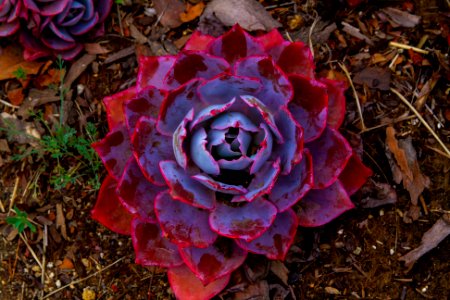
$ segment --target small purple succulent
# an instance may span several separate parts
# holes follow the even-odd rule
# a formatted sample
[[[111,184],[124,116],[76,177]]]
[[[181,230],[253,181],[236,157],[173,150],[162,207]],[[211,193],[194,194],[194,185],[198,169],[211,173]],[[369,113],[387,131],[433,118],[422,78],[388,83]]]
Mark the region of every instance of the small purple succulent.
[[[291,43],[284,40],[276,29],[255,39],[237,25],[218,39],[195,31],[184,49],[177,56],[140,57],[137,86],[104,99],[110,131],[104,139],[93,144],[109,173],[103,183],[92,215],[95,219],[116,232],[131,235],[138,264],[167,267],[169,280],[177,299],[209,299],[220,292],[227,284],[231,273],[245,261],[248,252],[264,255],[270,259],[284,259],[294,239],[298,226],[322,226],[354,206],[349,196],[357,191],[371,174],[338,130],[343,121],[345,110],[344,86],[341,82],[315,77],[313,59],[308,47],[300,42]]]
[[[18,31],[20,27],[20,17],[23,12],[23,5],[22,0],[0,0],[0,37],[6,37],[12,35]]]
[[[27,11],[26,16],[27,28],[21,31],[20,36],[20,40],[25,49],[24,55],[27,60],[34,60],[41,57],[61,55],[63,59],[70,60],[80,53],[83,48],[82,43],[86,37],[90,37],[97,36],[103,32],[103,23],[110,11],[112,4],[112,0],[101,0],[97,1],[91,0],[23,0],[23,6]]]

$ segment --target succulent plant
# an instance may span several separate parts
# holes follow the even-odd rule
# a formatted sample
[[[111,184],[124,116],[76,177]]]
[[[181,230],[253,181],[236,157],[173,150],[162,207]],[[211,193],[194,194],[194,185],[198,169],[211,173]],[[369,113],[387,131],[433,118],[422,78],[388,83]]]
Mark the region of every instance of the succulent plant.
[[[108,171],[92,213],[93,218],[112,230],[132,237],[137,263],[147,266],[160,266],[168,269],[169,282],[178,299],[209,299],[220,292],[227,284],[231,273],[245,261],[248,252],[264,255],[270,259],[284,259],[294,239],[298,225],[310,227],[323,225],[354,206],[349,197],[359,189],[371,173],[338,130],[344,119],[345,107],[344,84],[337,81],[315,78],[313,59],[308,47],[300,42],[286,42],[276,30],[254,38],[237,25],[218,39],[195,31],[184,48],[177,56],[140,57],[136,86],[104,99],[110,131],[105,138],[93,145]]]
[[[110,11],[112,4],[112,0],[101,0],[97,1],[87,0],[80,0],[76,1],[70,0],[23,0],[23,9],[26,9],[26,20],[27,26],[22,29],[20,33],[20,40],[25,49],[24,55],[26,59],[31,60],[47,56],[56,56],[61,55],[63,59],[70,60],[74,58],[83,48],[82,43],[84,38],[95,36],[103,32],[103,23]]]
[[[22,12],[23,14],[23,8],[22,10],[23,5],[21,0],[0,0],[0,37],[4,37],[12,35],[18,31],[20,27],[20,18]]]

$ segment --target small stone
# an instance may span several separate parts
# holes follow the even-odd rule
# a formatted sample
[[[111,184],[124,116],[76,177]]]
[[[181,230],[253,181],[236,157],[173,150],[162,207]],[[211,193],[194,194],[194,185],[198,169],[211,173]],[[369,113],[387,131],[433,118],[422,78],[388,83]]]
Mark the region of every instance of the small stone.
[[[363,250],[359,247],[355,248],[356,249],[352,252],[356,255],[359,255],[362,251]]]
[[[61,286],[61,282],[58,278],[58,280],[56,280],[55,284],[57,288],[60,288]]]
[[[89,288],[85,288],[83,289],[82,298],[84,300],[95,300],[96,298],[96,293],[92,290]]]

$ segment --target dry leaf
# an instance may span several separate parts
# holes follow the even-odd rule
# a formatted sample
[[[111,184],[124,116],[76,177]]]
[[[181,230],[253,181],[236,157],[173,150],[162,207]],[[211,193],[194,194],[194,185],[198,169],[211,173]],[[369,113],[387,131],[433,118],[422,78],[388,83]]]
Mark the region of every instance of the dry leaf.
[[[325,292],[328,294],[335,295],[339,295],[342,293],[339,290],[333,287],[327,286],[326,288],[325,286]]]
[[[65,69],[57,69],[51,68],[53,69],[48,70],[48,72],[37,77],[34,81],[36,87],[41,89],[45,87],[53,86],[57,86],[61,83],[61,78],[64,78],[65,74]]]
[[[56,213],[57,211],[56,218],[56,229],[61,228],[60,230],[62,235],[65,240],[69,240],[67,236],[66,226],[65,221],[65,219],[61,203],[57,203],[59,204],[56,204]]]
[[[66,269],[66,270],[70,269],[74,269],[74,265],[72,261],[69,258],[65,257],[62,262],[58,267],[60,269]]]
[[[34,123],[30,122],[26,122],[17,118],[16,115],[12,115],[5,112],[0,113],[0,128],[6,129],[7,135],[9,140],[21,144],[29,144],[34,146],[38,146],[41,136],[36,128]]]
[[[265,300],[270,300],[269,294],[270,292],[268,283],[264,280],[263,280],[248,286],[245,290],[241,292],[237,292],[234,296],[233,300],[248,300],[252,299]]]
[[[180,15],[184,12],[185,8],[183,1],[179,0],[153,0],[154,7],[157,13],[160,18],[160,23],[164,26],[171,28],[175,28],[179,26],[183,23],[180,19]]]
[[[206,7],[205,11],[201,17],[199,26],[202,28],[208,29],[208,24],[217,22],[218,19],[224,26],[234,26],[237,22],[240,26],[249,31],[261,30],[268,31],[281,26],[279,22],[273,19],[272,17],[258,1],[254,0],[212,0]]]
[[[425,232],[422,238],[420,246],[399,258],[399,260],[404,261],[406,266],[409,268],[422,256],[426,253],[434,248],[450,234],[450,214],[446,214],[437,221],[432,227],[432,228]]]
[[[202,2],[200,2],[194,5],[187,3],[186,7],[186,11],[180,14],[180,20],[183,22],[189,22],[195,19],[201,15],[205,7],[205,4]]]
[[[394,8],[390,7],[380,10],[385,13],[392,21],[399,25],[403,27],[412,28],[419,24],[421,19],[421,17],[416,15],[411,14],[407,12]]]
[[[14,74],[17,70],[22,69],[25,75],[33,75],[37,74],[42,66],[46,62],[25,61],[22,54],[22,49],[17,46],[12,45],[5,48],[0,48],[0,80],[16,78]]]
[[[86,43],[85,42],[84,47],[87,53],[92,54],[106,54],[110,52],[110,50],[104,47],[99,43]]]
[[[408,191],[410,195],[411,201],[414,206],[417,206],[418,202],[418,198],[425,188],[429,186],[430,182],[429,178],[421,173],[419,164],[417,160],[417,154],[412,144],[412,140],[411,137],[398,141],[395,136],[395,129],[392,127],[387,127],[386,132],[386,143],[390,151],[394,156],[397,165],[400,169],[401,173],[396,172],[398,177],[403,181],[403,185]],[[395,166],[392,172],[395,173]]]
[[[354,83],[361,84],[366,84],[370,88],[382,90],[384,91],[389,90],[390,86],[391,78],[391,73],[389,69],[385,69],[377,67],[368,67],[357,73],[355,75],[353,79]]]
[[[9,99],[10,103],[14,105],[19,106],[21,105],[24,99],[23,88],[17,88],[15,89],[14,89],[7,91],[7,98]]]
[[[367,208],[373,208],[389,204],[393,204],[397,202],[397,194],[395,189],[390,185],[386,183],[380,183],[370,180],[368,184],[363,187],[363,193],[370,193],[371,195],[361,200],[362,207]]]
[[[271,261],[270,270],[286,285],[288,285],[288,277],[289,271],[288,269],[281,261],[277,260],[275,261]]]

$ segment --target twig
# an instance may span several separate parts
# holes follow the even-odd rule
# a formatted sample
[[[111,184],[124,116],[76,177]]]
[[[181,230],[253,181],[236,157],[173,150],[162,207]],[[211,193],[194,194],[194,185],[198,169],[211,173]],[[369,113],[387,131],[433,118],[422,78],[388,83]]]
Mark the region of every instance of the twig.
[[[50,296],[55,294],[68,287],[85,281],[101,273],[115,265],[125,259],[128,256],[123,256],[125,257],[120,258],[104,268],[84,278],[79,279],[65,285],[51,292],[40,299],[41,300],[49,298]]]
[[[16,196],[17,196],[17,192],[20,178],[18,177],[20,176],[16,176],[16,178],[14,188],[11,197],[10,196],[10,201],[8,215],[12,210]]]
[[[314,59],[314,49],[312,41],[312,34],[315,27],[317,23],[320,19],[317,15],[313,22],[309,30],[308,41],[309,47],[313,57]]]
[[[433,136],[442,147],[446,154],[446,157],[450,159],[450,151],[447,147],[432,128],[430,126],[414,107],[414,106],[409,103],[407,99],[396,90],[397,89],[390,88],[390,91],[397,95],[402,102],[406,105],[408,106],[408,107],[417,117]]]
[[[13,105],[4,100],[0,99],[0,103],[1,103],[6,106],[13,108],[18,109],[21,107],[14,105]]]
[[[347,68],[346,67],[343,63],[337,63],[344,72],[348,80],[349,81],[353,92],[357,107],[361,122],[361,130],[363,133],[367,129],[364,122],[361,106],[357,93],[352,80],[349,73]]]
[[[412,46],[395,42],[391,41],[390,43],[389,41],[389,46],[399,48],[408,50],[412,50],[419,53],[425,54],[429,54],[429,51],[425,50]]]
[[[25,238],[22,233],[19,233],[19,235],[22,240],[25,244],[32,255],[36,262],[39,266],[42,272],[43,268],[41,261],[38,258],[36,254]]]

